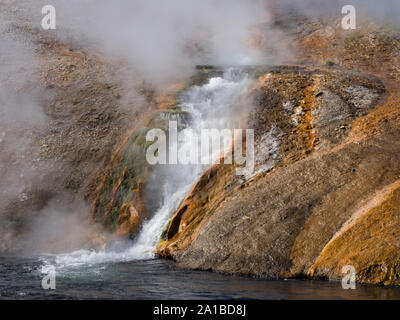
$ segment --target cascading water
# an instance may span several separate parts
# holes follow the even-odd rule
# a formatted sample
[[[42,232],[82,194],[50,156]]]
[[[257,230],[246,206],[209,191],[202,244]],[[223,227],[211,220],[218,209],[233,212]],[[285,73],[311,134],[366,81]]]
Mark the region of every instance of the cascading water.
[[[156,181],[163,186],[161,205],[152,218],[144,223],[140,232],[134,242],[117,249],[105,249],[100,251],[80,250],[71,253],[56,255],[55,262],[58,267],[70,267],[89,264],[150,259],[154,257],[154,250],[160,238],[162,232],[166,227],[171,216],[192,186],[207,166],[203,164],[189,165],[178,164],[173,166],[165,165],[162,181]],[[226,70],[223,76],[211,78],[205,85],[191,87],[181,97],[180,106],[182,110],[191,113],[191,120],[189,124],[184,130],[192,130],[198,137],[202,129],[220,129],[230,128],[232,121],[241,111],[240,98],[249,89],[250,81],[246,75],[236,70]],[[178,152],[183,149],[192,152],[191,148],[197,147],[189,138],[178,142]],[[48,257],[43,260],[49,264]],[[220,154],[214,154],[214,160]]]

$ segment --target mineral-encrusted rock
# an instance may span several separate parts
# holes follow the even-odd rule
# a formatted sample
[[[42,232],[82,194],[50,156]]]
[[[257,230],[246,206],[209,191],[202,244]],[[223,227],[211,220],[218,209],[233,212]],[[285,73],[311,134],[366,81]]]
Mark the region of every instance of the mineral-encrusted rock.
[[[398,130],[368,138],[355,137],[351,132],[358,118],[371,114],[381,104],[385,102],[385,90],[381,82],[376,78],[336,71],[329,72],[309,69],[292,72],[269,73],[260,77],[257,85],[249,95],[254,99],[254,108],[248,118],[248,127],[255,129],[256,142],[255,147],[264,157],[258,164],[256,174],[242,181],[234,175],[233,166],[215,165],[205,172],[186,197],[172,219],[158,250],[159,255],[173,258],[181,267],[274,277],[291,277],[305,275],[339,277],[342,264],[355,264],[360,271],[359,282],[396,284],[398,265],[395,252],[400,243],[396,235],[399,230],[395,208],[381,221],[392,228],[378,235],[375,240],[387,238],[385,232],[391,234],[391,247],[379,250],[383,243],[370,240],[371,250],[364,253],[360,259],[364,264],[357,264],[357,258],[352,259],[351,249],[357,242],[349,237],[349,230],[328,245],[331,240],[365,203],[374,198],[376,191],[395,183],[400,178],[400,134]],[[373,229],[365,221],[357,227],[361,230],[357,237],[374,237]],[[387,273],[371,276],[368,272],[382,267]],[[380,216],[377,210],[375,220]],[[392,201],[399,203],[395,196]],[[263,146],[262,141],[269,141]]]

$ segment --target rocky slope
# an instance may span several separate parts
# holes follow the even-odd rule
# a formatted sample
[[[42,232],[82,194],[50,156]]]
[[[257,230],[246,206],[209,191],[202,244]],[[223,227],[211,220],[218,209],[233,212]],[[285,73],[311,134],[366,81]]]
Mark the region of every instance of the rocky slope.
[[[279,278],[305,276],[340,279],[342,266],[352,265],[356,268],[358,282],[392,285],[399,285],[399,208],[398,185],[400,176],[399,83],[399,38],[392,32],[370,24],[355,32],[347,33],[337,27],[326,27],[322,25],[304,35],[296,36],[301,52],[298,56],[309,66],[299,69],[265,73],[258,78],[258,84],[250,94],[254,96],[254,111],[249,115],[248,128],[255,128],[257,137],[268,135],[276,140],[276,146],[262,144],[263,138],[256,139],[256,151],[263,154],[263,172],[235,186],[232,167],[215,165],[203,174],[174,215],[158,251],[159,255],[172,258],[182,267]]]

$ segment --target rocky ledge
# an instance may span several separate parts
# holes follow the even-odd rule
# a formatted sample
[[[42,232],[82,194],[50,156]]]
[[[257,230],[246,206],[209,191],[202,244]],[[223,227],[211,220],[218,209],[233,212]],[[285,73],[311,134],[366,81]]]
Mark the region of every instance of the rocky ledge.
[[[276,278],[305,277],[342,279],[342,266],[349,265],[355,266],[357,282],[373,284],[400,285],[400,209],[400,158],[399,36],[395,31],[368,23],[355,32],[344,32],[338,25],[331,27],[320,21],[315,30],[306,33],[292,32],[292,41],[298,45],[298,59],[303,62],[303,68],[282,68],[258,74],[258,83],[249,94],[253,107],[248,115],[247,126],[255,129],[256,175],[240,181],[233,173],[234,166],[214,165],[202,175],[175,213],[158,247],[158,255],[176,260],[179,267]]]
[[[160,256],[174,259],[179,267],[276,278],[305,277],[340,279],[342,267],[349,264],[355,267],[358,281],[362,283],[400,285],[400,265],[399,261],[400,231],[399,217],[400,167],[399,157],[400,145],[398,83],[351,70],[345,70],[338,67],[314,67],[290,68],[285,67],[258,74],[258,83],[248,94],[247,99],[253,103],[247,117],[247,128],[255,128],[255,145],[256,175],[243,178],[234,175],[235,165],[212,165],[200,178],[187,195],[171,220],[157,251]]]

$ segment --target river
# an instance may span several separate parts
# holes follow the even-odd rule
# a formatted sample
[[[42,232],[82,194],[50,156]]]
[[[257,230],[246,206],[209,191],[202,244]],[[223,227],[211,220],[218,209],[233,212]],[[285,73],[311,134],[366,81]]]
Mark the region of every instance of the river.
[[[44,290],[41,285],[43,260],[51,257],[19,258],[2,257],[0,261],[0,299],[400,299],[400,288],[387,288],[357,285],[355,290],[343,290],[340,282],[292,279],[286,280],[276,280],[258,279],[246,277],[225,275],[209,272],[180,270],[174,267],[172,262],[159,259],[135,260],[127,262],[113,262],[64,267],[58,268],[56,263],[56,289]]]

